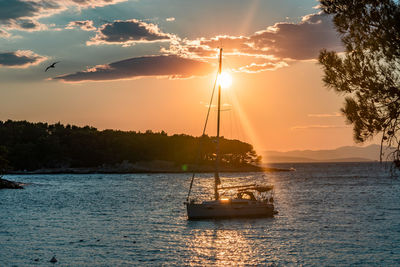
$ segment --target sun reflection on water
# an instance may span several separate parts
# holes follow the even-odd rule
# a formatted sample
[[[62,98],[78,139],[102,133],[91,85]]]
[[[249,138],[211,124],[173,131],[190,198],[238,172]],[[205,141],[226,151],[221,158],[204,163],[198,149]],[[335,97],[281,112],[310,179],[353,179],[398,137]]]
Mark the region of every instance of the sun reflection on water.
[[[187,234],[188,238],[185,245],[191,256],[186,260],[185,265],[194,266],[228,266],[267,265],[276,261],[275,254],[271,252],[268,243],[259,243],[270,238],[270,227],[274,221],[270,218],[264,219],[237,219],[221,221],[217,220],[201,221],[187,221]],[[230,174],[224,173],[221,177],[222,185],[227,187],[253,183],[262,184],[271,184],[269,176],[262,174]],[[194,196],[199,200],[210,200],[213,195],[213,187],[214,179],[212,174],[201,174],[199,178],[195,180],[195,189]],[[221,196],[221,199],[229,198],[229,190],[226,195]],[[262,231],[255,234],[254,228],[258,228]],[[264,261],[260,261],[260,255],[263,255]]]
[[[188,247],[193,253],[188,263],[191,266],[196,266],[200,265],[207,266],[213,265],[218,266],[225,266],[227,265],[234,266],[251,264],[250,260],[251,256],[254,252],[253,248],[248,241],[242,234],[235,230],[226,230],[218,229],[206,230],[193,230],[191,234],[192,238],[187,245]]]

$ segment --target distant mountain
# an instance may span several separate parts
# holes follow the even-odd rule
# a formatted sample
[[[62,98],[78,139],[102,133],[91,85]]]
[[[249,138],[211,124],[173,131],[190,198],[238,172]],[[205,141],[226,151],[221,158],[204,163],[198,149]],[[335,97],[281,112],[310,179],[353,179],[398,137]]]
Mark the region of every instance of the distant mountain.
[[[349,146],[340,147],[336,149],[332,150],[297,150],[285,152],[271,151],[265,151],[260,153],[263,157],[263,162],[269,163],[296,162],[354,162],[377,161],[379,160],[380,150],[380,145],[373,144],[365,147]],[[385,154],[388,154],[391,149],[387,147],[384,147]]]

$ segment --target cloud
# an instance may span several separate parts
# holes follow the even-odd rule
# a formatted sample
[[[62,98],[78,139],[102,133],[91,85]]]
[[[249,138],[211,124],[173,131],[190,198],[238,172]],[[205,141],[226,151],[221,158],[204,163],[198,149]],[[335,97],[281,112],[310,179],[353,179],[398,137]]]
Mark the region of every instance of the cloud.
[[[85,8],[92,8],[115,4],[127,0],[29,0],[0,0],[0,25],[10,30],[22,30],[27,31],[42,30],[48,28],[38,22],[38,19],[56,14],[71,8],[76,8],[80,9]]]
[[[159,29],[157,25],[150,23],[148,23],[134,19],[124,21],[118,20],[111,23],[104,24],[103,26],[99,28],[97,35],[88,42],[87,43],[88,45],[111,44],[123,44],[125,45],[137,43],[168,41],[174,37],[170,34],[164,33]]]
[[[175,21],[175,18],[174,17],[170,17],[165,19],[167,22],[171,22]]]
[[[278,62],[271,62],[259,64],[255,63],[250,63],[252,64],[244,66],[237,68],[239,69],[233,69],[234,72],[256,73],[257,73],[265,71],[269,71],[276,70],[280,68],[288,66],[288,64],[282,61]]]
[[[11,36],[7,31],[0,29],[0,38],[7,38]]]
[[[242,64],[231,69],[232,71],[241,72],[254,73],[286,67],[291,61],[302,60],[313,60],[317,58],[320,50],[324,48],[331,50],[341,51],[343,49],[341,45],[340,40],[333,25],[331,16],[321,13],[305,15],[299,23],[280,22],[247,36],[236,36],[222,35],[211,38],[199,38],[194,40],[184,39],[183,40],[177,39],[171,42],[169,48],[162,48],[161,52],[169,54],[182,55],[192,58],[197,58],[209,60],[214,59],[218,53],[219,47],[223,48],[225,57],[241,57]],[[249,63],[245,58],[252,59]]]
[[[111,63],[109,64],[96,66],[87,70],[60,76],[53,78],[67,82],[99,81],[103,81],[138,78],[148,76],[154,76],[176,78],[187,78],[193,76],[201,76],[209,74],[213,69],[210,64],[197,60],[185,58],[173,55],[162,55],[158,56],[149,56],[133,58]]]
[[[341,50],[342,48],[339,37],[334,29],[331,16],[321,13],[307,15],[303,17],[301,22],[297,23],[280,22],[248,36],[217,36],[213,38],[200,38],[196,40],[185,40],[178,44],[172,44],[170,48],[170,52],[181,53],[194,56],[214,56],[218,47],[223,47],[226,54],[237,54],[258,57],[268,57],[277,59],[304,60],[316,59],[321,49],[324,48],[335,50]]]
[[[47,29],[47,26],[38,22],[38,21],[30,19],[20,19],[10,24],[10,29],[13,29],[25,31],[38,31]]]
[[[208,103],[201,101],[200,100],[200,105],[201,105],[207,108],[212,107],[210,108],[214,108],[217,106],[215,104],[211,104],[211,105]]]
[[[319,4],[316,5],[311,8],[319,10],[321,9],[321,5]]]
[[[37,18],[50,15],[58,11],[62,7],[54,1],[34,1],[12,0],[0,0],[0,24],[4,26],[5,28],[10,29],[26,30],[31,31],[40,29],[40,23],[36,20]]]
[[[304,126],[295,126],[290,129],[293,130],[298,130],[315,129],[327,129],[344,128],[350,128],[350,126],[344,125],[306,125]]]
[[[256,50],[260,50],[279,58],[287,58],[297,60],[303,60],[314,59],[318,56],[319,52],[322,48],[326,48],[330,50],[341,50],[341,44],[338,35],[334,29],[331,16],[321,13],[304,16],[300,23],[276,23],[275,25],[257,33],[250,37],[250,42]]]
[[[272,71],[289,66],[286,62],[269,55],[260,55],[253,53],[249,54],[248,51],[236,49],[233,46],[229,47],[223,45],[223,56],[228,64],[224,64],[224,69],[237,73],[257,73],[265,71]],[[219,50],[217,46],[214,48],[206,47],[201,43],[207,39],[202,39],[193,41],[187,40],[183,40],[184,45],[182,46],[179,40],[172,41],[170,45],[169,49],[161,49],[161,53],[180,55],[191,58],[199,59],[214,63],[219,53]],[[236,37],[235,40],[243,39],[246,37]],[[233,39],[229,36],[219,37],[222,38]],[[214,39],[210,41],[214,44]]]
[[[218,106],[214,104],[209,105],[211,104],[207,103],[206,103],[202,101],[200,101],[200,105],[201,105],[207,108],[215,108]],[[222,107],[228,108],[226,109],[224,110],[226,111],[231,109],[227,109],[233,106],[231,105],[233,104],[225,103],[221,105],[223,106]],[[222,110],[220,111],[225,111],[223,110]]]
[[[86,21],[71,21],[66,27],[66,29],[71,29],[80,28],[81,30],[88,31],[92,31],[96,30],[96,27],[93,26],[93,21],[89,20],[84,20]]]
[[[323,118],[337,117],[341,117],[344,116],[340,113],[336,112],[335,113],[327,114],[309,114],[307,115],[308,117]]]
[[[17,50],[19,51],[12,52],[8,52],[0,53],[0,67],[22,68],[26,68],[32,65],[36,65],[42,62],[48,58],[39,55],[29,50]]]
[[[75,5],[79,7],[91,7],[91,8],[107,6],[108,5],[112,5],[120,2],[124,2],[128,0],[66,0],[62,1],[62,0],[60,1],[65,3],[65,5]]]

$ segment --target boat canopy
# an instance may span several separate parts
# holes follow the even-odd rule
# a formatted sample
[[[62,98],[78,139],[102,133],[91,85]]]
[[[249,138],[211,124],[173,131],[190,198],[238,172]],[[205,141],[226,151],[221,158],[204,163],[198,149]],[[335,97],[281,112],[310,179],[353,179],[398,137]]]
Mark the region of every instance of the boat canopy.
[[[260,193],[264,192],[268,192],[272,190],[273,188],[272,184],[267,186],[256,186],[243,188],[238,190],[238,191],[242,191],[255,190],[259,192]]]
[[[260,186],[254,187],[254,191],[255,190],[261,193],[262,192],[267,192],[272,190],[273,188],[273,186],[271,185],[267,186]]]

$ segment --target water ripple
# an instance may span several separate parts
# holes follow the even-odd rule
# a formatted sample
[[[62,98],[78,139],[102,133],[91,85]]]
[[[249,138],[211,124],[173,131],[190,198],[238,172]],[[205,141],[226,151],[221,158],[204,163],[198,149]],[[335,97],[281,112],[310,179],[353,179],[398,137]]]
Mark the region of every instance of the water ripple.
[[[184,174],[76,175],[51,175],[7,176],[8,179],[29,183],[24,190],[0,190],[0,266],[46,266],[54,254],[58,260],[57,266],[127,266],[136,265],[157,266],[161,265],[184,266],[235,266],[260,265],[264,266],[307,265],[400,265],[400,182],[389,178],[386,172],[376,164],[291,164],[297,171],[288,173],[263,174],[255,173],[223,175],[222,180],[225,185],[235,185],[252,181],[272,183],[275,187],[275,201],[279,214],[273,218],[196,221],[187,221],[183,202],[186,197],[189,176]],[[202,174],[195,182],[194,193],[196,197],[206,199],[211,197],[213,179],[211,174]]]

